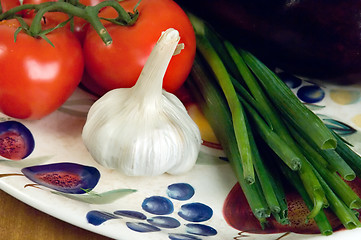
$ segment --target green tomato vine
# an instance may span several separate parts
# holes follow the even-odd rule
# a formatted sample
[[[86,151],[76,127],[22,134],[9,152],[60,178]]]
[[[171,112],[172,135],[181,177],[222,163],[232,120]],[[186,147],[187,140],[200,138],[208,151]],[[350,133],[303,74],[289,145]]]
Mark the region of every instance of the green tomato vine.
[[[82,18],[91,24],[105,44],[109,46],[112,42],[112,39],[107,30],[100,20],[102,19],[123,26],[129,26],[135,23],[139,15],[137,8],[140,2],[140,1],[135,5],[132,12],[128,12],[115,0],[106,0],[94,6],[87,6],[80,3],[79,0],[59,0],[55,2],[46,2],[38,4],[22,4],[22,0],[20,6],[11,9],[3,13],[0,2],[0,21],[17,18],[21,26],[18,28],[15,34],[15,41],[16,39],[16,35],[21,31],[23,31],[29,35],[35,37],[40,37],[51,43],[45,35],[58,28],[65,26],[68,22],[72,23],[74,16]],[[46,12],[62,12],[69,15],[69,19],[50,29],[44,30],[43,31],[41,22]],[[98,15],[100,10],[105,7],[111,7],[115,9],[118,14],[116,18],[100,18]],[[27,11],[34,10],[36,14],[30,26],[26,23],[18,13],[25,10]]]

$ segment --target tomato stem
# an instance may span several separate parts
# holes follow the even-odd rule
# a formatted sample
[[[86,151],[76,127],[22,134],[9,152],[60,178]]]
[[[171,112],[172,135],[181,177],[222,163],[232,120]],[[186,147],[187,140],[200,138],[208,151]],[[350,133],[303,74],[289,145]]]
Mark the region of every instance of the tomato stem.
[[[43,18],[45,13],[50,12],[62,12],[67,14],[71,17],[74,16],[82,18],[91,24],[106,45],[112,44],[112,39],[108,32],[100,20],[98,14],[101,9],[105,7],[112,7],[117,11],[118,15],[115,19],[103,19],[120,25],[125,25],[125,26],[134,24],[138,16],[138,13],[135,7],[133,13],[128,12],[116,1],[110,0],[104,1],[94,6],[86,6],[82,4],[77,1],[70,1],[66,2],[62,1],[54,2],[47,2],[39,4],[26,4],[13,8],[6,12],[0,14],[0,20],[8,19],[18,17],[18,13],[25,10],[35,10],[36,14],[30,27],[26,32],[34,37],[37,37],[44,32],[42,32],[42,26],[41,22]]]

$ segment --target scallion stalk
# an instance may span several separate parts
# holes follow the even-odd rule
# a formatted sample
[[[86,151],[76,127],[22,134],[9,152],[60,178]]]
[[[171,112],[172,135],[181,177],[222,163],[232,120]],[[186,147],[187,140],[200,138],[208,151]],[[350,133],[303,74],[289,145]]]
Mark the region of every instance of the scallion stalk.
[[[341,156],[343,160],[347,162],[348,164],[360,179],[361,177],[361,156],[352,150],[348,144],[337,134],[333,132],[335,137],[337,141],[337,145],[336,152]]]
[[[286,195],[284,189],[282,173],[279,171],[278,166],[280,159],[275,165],[275,160],[272,158],[278,158],[264,142],[260,139],[256,139],[256,143],[260,151],[259,151],[263,164],[271,176],[268,179],[270,185],[273,186],[273,190],[276,196],[281,209],[279,213],[272,212],[272,214],[276,220],[278,222],[283,225],[289,224],[290,222],[288,218],[288,207],[286,199]],[[287,167],[292,174],[296,174],[296,173]],[[265,196],[268,193],[264,192]]]
[[[270,216],[270,211],[266,201],[262,192],[259,191],[257,181],[253,184],[248,184],[245,180],[238,147],[236,143],[235,136],[233,129],[232,119],[230,111],[223,94],[221,94],[220,89],[210,80],[214,78],[207,72],[203,69],[206,69],[201,62],[201,61],[197,55],[191,72],[191,79],[185,83],[188,86],[200,107],[213,129],[217,138],[220,142],[242,189],[253,213],[260,221],[260,223],[264,223],[265,219]]]
[[[321,185],[310,167],[308,162],[304,156],[298,151],[293,151],[299,148],[292,148],[288,145],[294,146],[289,142],[285,142],[273,131],[269,127],[261,118],[253,108],[241,97],[240,98],[243,104],[252,117],[255,123],[255,126],[258,130],[258,132],[263,139],[268,145],[283,161],[290,169],[294,170],[298,170],[298,173],[301,178],[308,193],[310,197],[314,203],[314,207],[309,215],[310,219],[317,215],[320,210],[325,206],[327,202]]]
[[[311,199],[313,199],[315,206],[311,213],[310,217],[316,215],[324,205],[326,201],[322,188],[316,177],[310,167],[301,168],[301,157],[303,162],[306,162],[303,156],[286,129],[282,124],[282,122],[276,113],[273,112],[266,101],[263,99],[256,104],[264,105],[270,111],[266,111],[265,120],[269,117],[272,126],[274,122],[278,126],[277,129],[281,136],[274,132],[269,130],[268,126],[257,115],[256,113],[252,115],[257,116],[256,120],[259,120],[258,125],[259,129],[262,129],[260,133],[275,152],[294,170],[300,169],[299,174],[309,194]],[[190,18],[196,30],[201,36],[198,42],[203,42],[208,36],[212,38],[213,43],[220,48],[221,44],[219,39],[215,37],[215,34],[210,34],[212,31],[205,23],[196,18]],[[253,79],[247,80],[246,83],[250,84],[254,83],[252,87],[254,91],[261,90],[258,83]],[[243,69],[239,69],[240,74],[248,78],[252,75],[248,69],[248,76]],[[225,66],[218,61],[218,65],[211,65],[211,69],[218,66]],[[228,54],[227,56],[222,56],[230,66]],[[243,60],[238,55],[236,60],[234,57],[234,61]],[[222,46],[222,51],[218,51],[222,54],[226,55]],[[243,64],[244,67],[247,64]]]
[[[247,109],[255,123],[257,131],[264,140],[270,147],[285,163],[291,169],[295,171],[301,169],[301,164],[299,156],[288,146],[286,142],[285,142],[273,131],[270,128],[264,121],[250,105],[246,101],[241,98],[243,104]]]
[[[258,102],[256,100],[240,82],[232,77],[231,77],[233,84],[239,97],[240,98],[244,98],[257,112],[266,122],[273,131],[273,129],[272,122],[271,121],[269,115],[264,112],[266,111],[263,111],[263,106]],[[242,100],[240,99],[239,99],[240,101]]]
[[[332,149],[324,150],[318,149],[316,148],[321,156],[329,163],[331,167],[337,171],[342,177],[344,179],[348,181],[351,181],[355,179],[356,175],[354,171],[347,163],[336,151]]]
[[[229,42],[225,41],[226,48],[227,48],[230,55],[234,61],[244,81],[255,100],[260,107],[262,107],[262,111],[259,110],[265,118],[271,123],[270,125],[283,141],[287,143],[294,153],[299,157],[302,168],[302,164],[308,164],[306,159],[303,155],[296,143],[289,132],[284,121],[282,120],[278,111],[271,105],[271,101],[267,98],[267,95],[254,76],[242,57],[233,45]],[[309,166],[306,166],[299,171],[301,178],[304,183],[309,195],[314,200],[315,207],[309,216],[312,217],[321,209],[324,204],[325,197],[321,185]],[[239,86],[241,84],[236,83],[238,89],[244,96],[248,96],[243,89]]]
[[[353,211],[344,204],[337,196],[328,185],[321,175],[316,172],[316,174],[317,175],[324,190],[329,203],[330,203],[330,207],[335,214],[339,219],[346,229],[353,229],[357,227],[361,227],[361,223],[360,222]]]
[[[275,182],[274,180],[273,182],[273,178],[269,171],[265,165],[262,159],[256,144],[255,140],[254,140],[252,131],[249,132],[251,146],[253,153],[254,158],[253,159],[254,167],[260,183],[260,185],[264,194],[265,198],[270,209],[273,214],[278,213],[276,214],[281,213],[280,220],[280,222],[283,222],[285,218],[281,212],[281,204],[279,201],[279,197],[278,199],[277,194],[281,194],[280,190],[279,192],[275,191],[276,186],[271,184]],[[247,121],[248,127],[250,129],[249,123]],[[282,197],[285,198],[284,194]]]
[[[303,104],[299,100],[291,90],[279,79],[277,75],[268,68],[252,54],[244,50],[240,50],[242,56],[246,63],[256,76],[268,93],[271,100],[284,117],[294,126],[303,131],[305,135],[306,135],[315,142],[318,147],[322,149],[336,149],[337,141],[331,132],[317,115],[316,115]]]
[[[237,144],[241,157],[242,164],[244,172],[244,177],[248,183],[252,184],[255,180],[254,170],[253,165],[253,157],[248,135],[249,131],[246,126],[246,122],[245,115],[243,108],[239,101],[231,79],[227,70],[219,56],[210,42],[204,34],[205,32],[204,25],[202,22],[198,22],[198,24],[194,25],[197,41],[197,48],[202,55],[207,61],[211,68],[217,80],[223,91],[230,109],[232,117],[232,121],[234,128],[235,135]]]
[[[250,53],[242,49],[235,48],[231,43],[218,36],[206,23],[194,16],[190,17],[196,33],[198,54],[202,57],[197,56],[191,74],[191,80],[187,82],[208,121],[211,125],[227,156],[254,215],[258,218],[261,224],[265,223],[271,212],[280,223],[287,223],[287,206],[282,186],[277,178],[271,174],[259,147],[260,142],[266,143],[268,148],[278,155],[277,160],[272,162],[278,169],[281,165],[282,172],[294,185],[306,203],[310,211],[308,218],[314,218],[319,226],[322,234],[327,235],[332,233],[331,227],[324,213],[323,208],[330,206],[347,229],[361,226],[352,209],[361,208],[361,200],[343,180],[338,173],[346,180],[353,180],[355,173],[361,176],[361,157],[352,151],[341,138],[328,129],[324,123],[296,97],[286,84],[279,79],[277,75]],[[249,185],[249,177],[255,168],[254,184]],[[247,160],[243,156],[245,150],[240,146],[246,144],[246,152],[252,156]],[[255,141],[254,137],[261,137],[262,141]]]
[[[314,205],[312,201],[308,195],[299,176],[295,175],[289,168],[282,164],[279,164],[280,168],[283,174],[286,178],[295,188],[302,198],[310,211],[313,209],[313,205]],[[332,227],[325,214],[324,211],[320,211],[314,218],[314,219],[320,230],[321,234],[326,235],[330,235],[334,232],[333,231]]]
[[[320,175],[324,180],[332,189],[338,196],[341,200],[342,199],[347,206],[352,209],[357,209],[361,208],[361,200],[357,194],[350,188],[348,184],[345,183],[335,171],[330,171],[329,168],[323,166],[319,160],[323,156],[308,143],[294,130],[293,133],[298,142],[302,147],[305,153],[308,157],[307,158],[315,169]]]
[[[274,128],[280,128],[281,122],[272,109],[266,96],[263,91],[260,87],[252,72],[250,70],[235,47],[229,41],[224,41],[224,44],[234,62],[235,62],[237,69],[242,77],[242,79],[245,83],[248,88],[250,93],[255,100],[260,106],[262,109],[261,114],[267,119],[269,119],[270,126],[273,130],[274,127],[273,125],[277,126]],[[235,85],[240,85],[239,81],[234,81]],[[239,86],[238,89],[241,90]],[[244,96],[244,90],[243,93]]]

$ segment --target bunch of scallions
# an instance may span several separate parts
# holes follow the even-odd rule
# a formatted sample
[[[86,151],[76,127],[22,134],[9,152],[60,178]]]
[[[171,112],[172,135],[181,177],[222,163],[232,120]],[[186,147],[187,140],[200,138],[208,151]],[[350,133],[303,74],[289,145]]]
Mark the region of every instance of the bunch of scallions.
[[[273,216],[280,224],[288,224],[287,207],[284,190],[280,178],[286,179],[296,188],[310,211],[307,219],[313,218],[324,236],[332,234],[333,230],[324,212],[325,207],[331,209],[347,230],[361,226],[356,210],[361,208],[361,200],[345,181],[353,181],[356,176],[361,177],[361,157],[350,148],[348,143],[325,125],[322,120],[304,105],[278,76],[250,53],[236,47],[226,40],[218,36],[216,32],[206,23],[193,15],[189,15],[196,33],[197,43],[197,54],[194,65],[187,84],[205,116],[209,122],[222,146],[255,217],[264,225],[269,217]]]

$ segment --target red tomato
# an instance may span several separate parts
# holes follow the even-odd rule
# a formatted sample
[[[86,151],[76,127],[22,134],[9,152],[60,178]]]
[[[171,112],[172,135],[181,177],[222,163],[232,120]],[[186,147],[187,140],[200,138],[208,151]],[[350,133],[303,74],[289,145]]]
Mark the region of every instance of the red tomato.
[[[81,79],[84,65],[83,57],[81,47],[79,42],[73,34],[66,28],[58,29],[46,35],[54,45],[54,47],[41,38],[33,38],[23,32],[18,33],[16,42],[14,42],[14,33],[20,24],[15,20],[5,20],[0,23],[0,73],[0,111],[7,115],[15,118],[28,119],[40,119],[60,107],[73,92],[76,88]]]
[[[105,90],[110,90],[115,88],[130,87],[134,85],[151,51],[162,32],[169,28],[173,28],[178,30],[181,38],[180,43],[185,43],[185,49],[179,54],[173,57],[166,73],[163,84],[163,88],[169,92],[173,92],[179,88],[185,81],[190,71],[194,58],[196,46],[193,28],[185,12],[172,0],[142,0],[138,8],[140,13],[137,22],[132,26],[120,26],[112,24],[106,24],[107,29],[113,39],[113,43],[107,46],[103,43],[97,34],[94,29],[89,29],[85,38],[83,48],[86,66],[86,70],[95,83]],[[129,0],[120,2],[126,11],[132,12],[134,7],[138,2],[138,0]],[[110,8],[106,8],[99,14],[103,17],[116,17],[114,9]]]
[[[2,9],[2,12],[5,12],[12,8],[13,8],[20,5],[20,1],[18,0],[0,0],[1,5]]]

